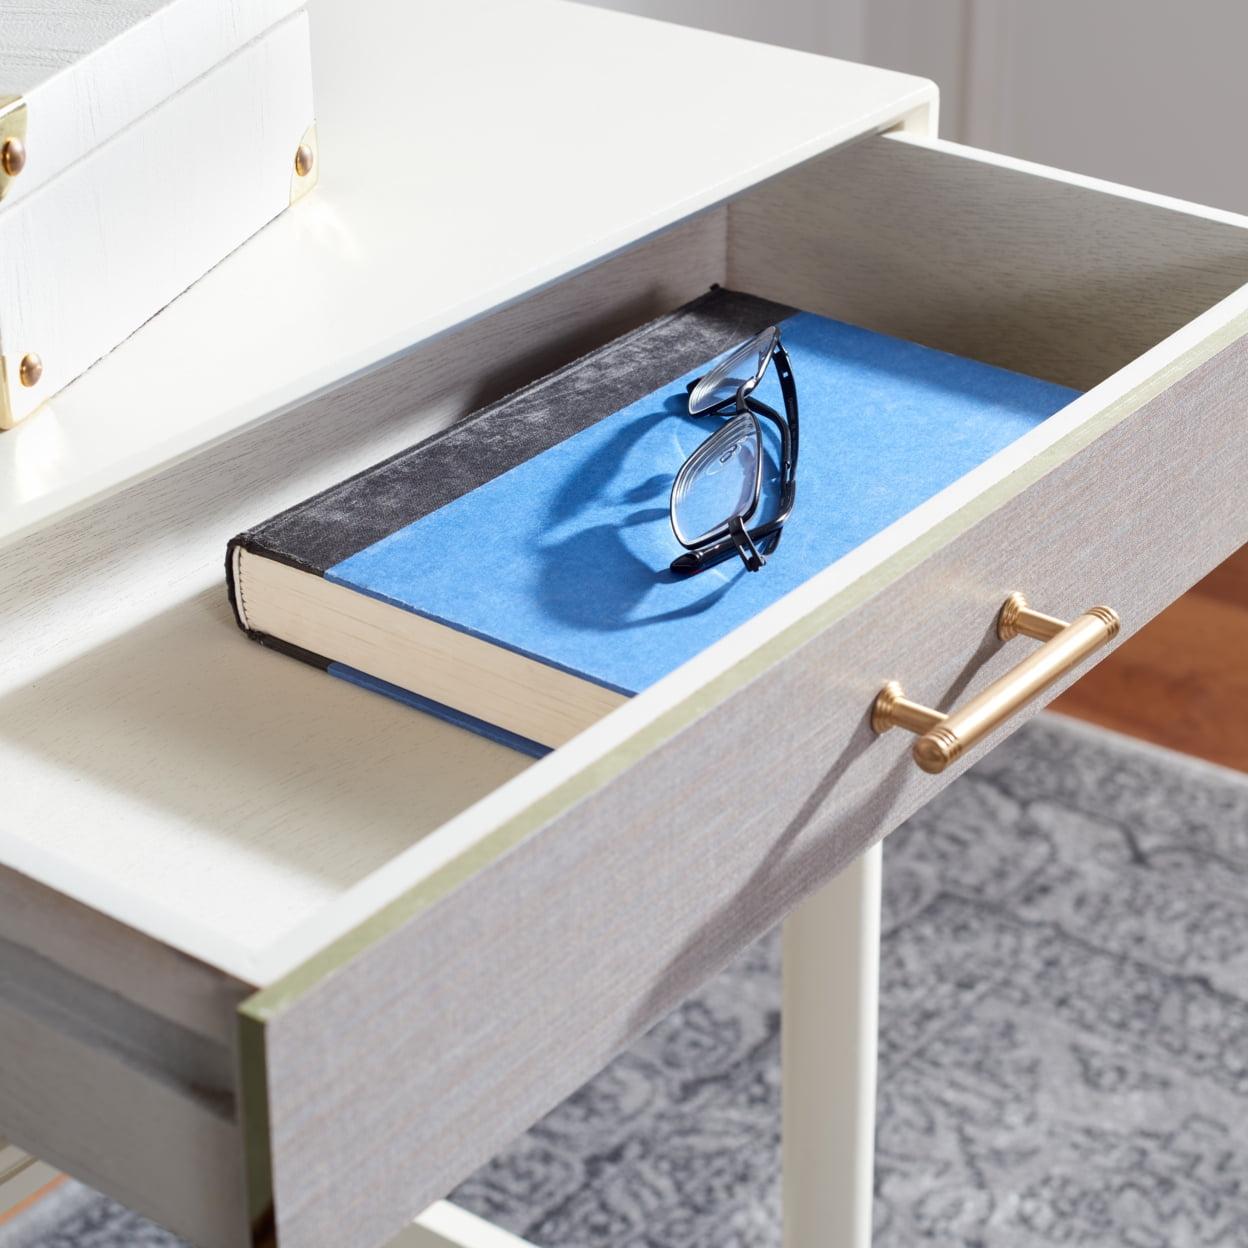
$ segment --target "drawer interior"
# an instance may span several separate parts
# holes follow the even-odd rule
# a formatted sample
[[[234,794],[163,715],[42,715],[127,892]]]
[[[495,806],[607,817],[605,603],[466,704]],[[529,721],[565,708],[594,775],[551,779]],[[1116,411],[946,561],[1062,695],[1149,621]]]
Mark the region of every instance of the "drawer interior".
[[[1248,281],[1243,219],[1062,173],[942,141],[892,134],[856,144],[809,163],[743,197],[730,211],[729,279],[743,288],[786,299],[813,311],[1085,391],[1093,389]]]
[[[247,643],[235,629],[225,601],[221,557],[231,534],[456,419],[484,402],[718,283],[1069,386],[1081,396],[849,554],[813,587],[769,613],[779,622],[856,580],[1007,474],[1160,373],[1240,310],[1220,303],[1248,280],[1248,232],[1240,219],[1119,191],[936,142],[889,134],[824,154],[741,196],[421,347],[384,368],[137,486],[86,516],[68,519],[2,556],[7,645],[0,666],[0,768],[8,779],[0,830],[0,861],[250,984],[267,984],[384,903],[471,847],[482,834],[565,783],[591,783],[596,759],[765,638],[739,630],[693,671],[682,669],[540,763]]]

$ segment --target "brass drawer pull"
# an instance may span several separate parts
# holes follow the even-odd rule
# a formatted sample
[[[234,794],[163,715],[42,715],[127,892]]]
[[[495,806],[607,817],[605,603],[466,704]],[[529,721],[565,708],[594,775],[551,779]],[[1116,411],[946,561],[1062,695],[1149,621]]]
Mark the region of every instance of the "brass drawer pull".
[[[1103,606],[1093,607],[1069,623],[1032,610],[1021,593],[1014,593],[1006,600],[997,618],[997,635],[1005,641],[1021,634],[1046,643],[957,711],[947,715],[904,698],[901,686],[893,680],[884,686],[874,702],[871,720],[874,731],[880,734],[896,726],[920,735],[913,748],[913,757],[923,771],[938,774],[1028,702],[1116,636],[1121,624],[1115,611]]]

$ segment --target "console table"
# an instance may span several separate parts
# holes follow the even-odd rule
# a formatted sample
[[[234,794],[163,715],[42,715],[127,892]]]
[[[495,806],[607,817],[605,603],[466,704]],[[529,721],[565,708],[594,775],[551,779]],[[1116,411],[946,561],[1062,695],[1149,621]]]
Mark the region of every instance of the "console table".
[[[15,1149],[76,1175],[207,1248],[417,1245],[518,1248],[517,1240],[438,1200],[768,928],[784,920],[784,1161],[786,1242],[865,1246],[870,1236],[881,839],[980,755],[1248,539],[1248,220],[940,141],[935,86],[911,77],[549,0],[460,0],[452,5],[311,3],[321,184],[26,423],[0,436],[0,1051],[0,1131]],[[247,644],[230,623],[220,564],[229,535],[717,283],[1076,387],[1071,405],[568,744],[537,762]],[[749,768],[723,766],[723,741],[748,742]]]

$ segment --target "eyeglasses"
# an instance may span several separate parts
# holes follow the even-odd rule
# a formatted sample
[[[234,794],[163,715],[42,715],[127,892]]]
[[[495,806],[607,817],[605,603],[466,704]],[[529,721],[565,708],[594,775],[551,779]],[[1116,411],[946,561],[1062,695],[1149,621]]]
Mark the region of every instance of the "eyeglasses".
[[[770,327],[740,345],[709,372],[689,385],[688,411],[695,417],[731,413],[731,418],[695,450],[676,475],[671,494],[670,516],[673,533],[686,551],[671,563],[673,573],[692,574],[738,554],[749,571],[759,571],[779,543],[782,528],[793,510],[798,449],[798,402],[792,371],[777,328]],[[779,499],[776,514],[761,525],[746,529],[760,502],[766,454],[759,415],[776,424],[780,435]],[[774,359],[786,413],[782,416],[753,395]]]

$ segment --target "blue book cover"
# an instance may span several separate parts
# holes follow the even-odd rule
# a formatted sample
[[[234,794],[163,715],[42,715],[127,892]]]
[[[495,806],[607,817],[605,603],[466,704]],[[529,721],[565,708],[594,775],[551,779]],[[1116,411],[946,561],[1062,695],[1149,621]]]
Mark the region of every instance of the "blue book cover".
[[[709,368],[718,353],[675,360],[679,371],[464,492],[331,560],[307,568],[329,582],[625,696],[644,689],[949,485],[1071,401],[1075,391],[805,312],[763,305],[754,320],[770,312],[789,357],[800,403],[801,430],[795,507],[777,549],[760,571],[750,573],[736,557],[690,577],[668,571],[680,549],[669,521],[669,498],[675,472],[726,417],[689,415],[687,384]],[[396,689],[330,655],[327,669],[538,753],[542,743],[423,698],[419,690]],[[558,402],[598,404],[626,395],[609,361],[597,377],[593,356],[562,372]],[[763,421],[768,454],[756,523],[771,516],[776,504],[779,440]],[[757,396],[783,412],[775,368],[770,368]],[[367,498],[367,475],[353,482],[356,494]],[[720,339],[724,352],[738,342]]]

